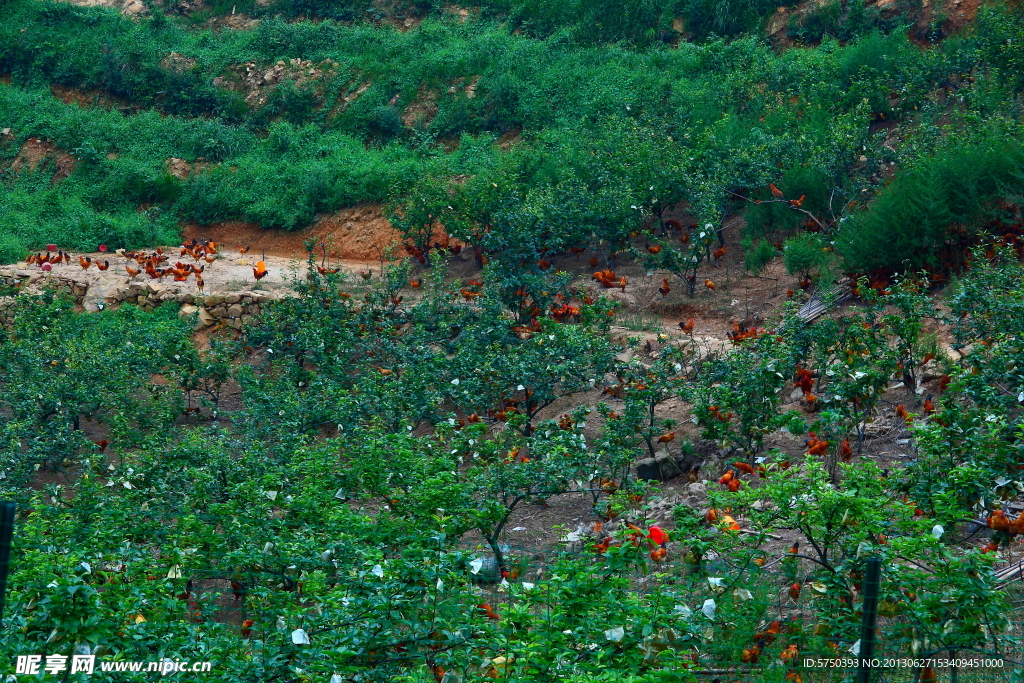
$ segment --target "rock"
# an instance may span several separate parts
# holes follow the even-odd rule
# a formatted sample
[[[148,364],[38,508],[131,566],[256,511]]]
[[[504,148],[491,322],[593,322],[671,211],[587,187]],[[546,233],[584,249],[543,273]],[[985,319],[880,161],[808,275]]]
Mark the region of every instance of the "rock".
[[[706,484],[699,482],[695,482],[688,485],[688,492],[693,495],[704,495],[706,492]]]
[[[216,318],[223,318],[227,316],[227,308],[224,304],[220,304],[211,308],[209,306],[209,302],[207,302],[207,307],[211,314]]]
[[[928,382],[940,378],[943,373],[937,362],[934,359],[929,361],[921,369],[921,382]]]
[[[242,322],[240,318],[235,318],[230,320],[228,324],[232,327],[236,329],[241,329],[242,325]]]
[[[656,459],[652,458],[646,458],[636,462],[636,475],[638,480],[657,481],[661,481],[661,473],[659,465]]]
[[[224,297],[221,295],[210,295],[205,298],[204,302],[206,306],[216,306],[224,301]]]
[[[663,482],[669,480],[683,473],[674,459],[667,451],[663,451],[658,453],[655,459],[661,476],[660,478]]]
[[[240,317],[243,313],[243,307],[239,304],[236,303],[228,307],[227,312],[228,316],[232,318],[236,318]]]
[[[87,289],[83,296],[82,304],[84,309],[89,312],[94,312],[104,309],[108,302],[108,298],[116,300],[116,292],[123,284],[125,280],[118,278],[100,278],[91,285]]]
[[[235,304],[239,303],[241,299],[241,295],[236,293],[231,294],[224,295],[224,302],[228,304]]]
[[[185,304],[180,308],[179,313],[179,317],[186,318],[196,314],[200,310],[196,306],[189,304]]]
[[[199,308],[199,314],[197,328],[213,325],[217,321],[207,308]]]
[[[622,363],[626,363],[633,358],[634,353],[632,349],[626,349],[626,350],[618,354],[614,357],[615,361]]]

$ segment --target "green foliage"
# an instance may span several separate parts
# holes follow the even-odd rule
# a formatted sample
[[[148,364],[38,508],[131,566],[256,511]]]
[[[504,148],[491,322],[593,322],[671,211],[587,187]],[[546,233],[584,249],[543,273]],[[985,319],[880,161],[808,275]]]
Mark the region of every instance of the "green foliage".
[[[0,264],[8,264],[23,260],[29,252],[19,238],[14,235],[0,235]]]
[[[897,176],[863,212],[851,216],[838,233],[835,247],[848,266],[857,270],[935,267],[939,265],[940,251],[947,245],[963,249],[993,211],[998,200],[1019,194],[1024,188],[1024,157],[1019,143],[998,133],[987,139],[952,142]]]
[[[805,233],[788,239],[784,242],[783,254],[786,271],[792,275],[800,275],[807,276],[812,272],[820,269],[826,265],[828,261],[827,253],[823,252],[824,243],[819,234]]]
[[[775,248],[768,239],[762,239],[757,242],[755,246],[752,240],[747,239],[744,243],[745,259],[744,266],[747,270],[756,275],[760,275],[775,258],[778,254]]]
[[[790,37],[806,43],[819,43],[827,36],[833,37],[841,41],[849,41],[874,31],[882,30],[887,32],[899,27],[906,22],[909,6],[897,7],[899,11],[887,13],[889,17],[884,17],[880,9],[861,0],[854,0],[850,2],[830,2],[817,7],[803,16],[795,13],[790,17],[787,33]]]
[[[835,184],[823,168],[805,164],[799,164],[789,168],[776,185],[784,194],[787,199],[797,199],[802,196],[806,198],[801,207],[815,215],[828,215],[833,208],[830,204],[830,196]],[[752,238],[781,234],[785,235],[794,231],[807,219],[806,215],[792,210],[786,202],[763,201],[750,207],[746,214],[747,225],[744,233]],[[763,200],[772,199],[766,187],[754,197]]]

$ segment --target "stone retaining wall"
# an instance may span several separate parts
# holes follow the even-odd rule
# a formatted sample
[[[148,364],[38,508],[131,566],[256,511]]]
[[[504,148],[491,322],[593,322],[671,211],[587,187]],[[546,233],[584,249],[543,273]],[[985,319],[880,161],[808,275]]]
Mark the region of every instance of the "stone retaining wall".
[[[83,282],[63,275],[8,267],[0,269],[0,284],[30,293],[38,293],[47,288],[72,295],[77,303],[86,311],[93,312],[125,302],[131,302],[148,311],[166,303],[180,304],[180,315],[187,317],[198,314],[196,330],[221,323],[238,330],[253,317],[261,313],[265,303],[280,297],[280,294],[251,291],[244,291],[203,295],[181,291],[177,288],[155,281],[146,282],[130,281],[124,277],[105,275],[93,282]],[[5,314],[5,302],[0,298],[0,325],[8,326],[14,323],[12,316]]]

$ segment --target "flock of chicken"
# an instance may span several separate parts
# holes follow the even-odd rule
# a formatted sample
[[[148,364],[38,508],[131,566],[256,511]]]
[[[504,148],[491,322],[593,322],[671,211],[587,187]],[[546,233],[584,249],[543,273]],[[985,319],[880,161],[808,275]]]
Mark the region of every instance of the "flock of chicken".
[[[144,273],[152,280],[160,280],[168,276],[176,282],[186,282],[194,277],[197,288],[202,293],[205,287],[203,276],[206,268],[217,260],[222,245],[216,242],[193,238],[180,245],[179,259],[188,257],[192,262],[188,263],[178,260],[172,265],[163,247],[158,247],[152,252],[118,249],[113,253],[125,259],[125,273],[133,280]],[[29,265],[37,265],[44,271],[51,271],[54,266],[62,264],[71,265],[73,260],[71,255],[50,243],[44,252],[29,255],[25,262]],[[106,271],[111,267],[110,260],[78,255],[78,264],[85,272],[94,266],[100,271]],[[258,281],[269,275],[265,260],[259,260],[253,270],[253,277]],[[246,254],[251,248],[238,245],[240,255]],[[98,251],[108,253],[108,247],[101,244]],[[130,263],[136,263],[134,268]]]

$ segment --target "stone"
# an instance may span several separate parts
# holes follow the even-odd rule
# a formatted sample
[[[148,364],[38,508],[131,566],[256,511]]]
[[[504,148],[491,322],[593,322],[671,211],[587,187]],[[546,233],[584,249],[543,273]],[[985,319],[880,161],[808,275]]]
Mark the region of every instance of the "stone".
[[[207,308],[200,308],[199,311],[198,323],[197,327],[206,327],[214,324],[216,320]]]
[[[141,307],[141,305],[145,305],[148,301],[148,297],[145,295],[139,295],[137,298],[137,302]]]
[[[226,306],[222,304],[209,308],[209,302],[207,302],[208,309],[213,316],[217,318],[223,318],[227,316],[227,310]]]
[[[241,298],[240,294],[234,293],[232,294],[228,294],[224,296],[224,302],[228,304],[236,304],[240,302]]]
[[[652,458],[646,458],[636,462],[636,476],[638,480],[657,481],[661,481],[661,473],[659,465],[656,459]]]
[[[928,382],[940,378],[943,373],[941,368],[934,359],[927,362],[921,369],[921,382]]]
[[[667,451],[662,451],[657,454],[655,460],[658,466],[662,481],[667,481],[683,473],[674,459]]]
[[[221,295],[210,295],[205,298],[204,302],[206,306],[216,306],[224,301],[224,297]]]
[[[240,318],[235,318],[230,320],[228,324],[232,327],[236,329],[242,329],[242,322]]]
[[[200,310],[195,306],[190,304],[186,304],[180,307],[179,313],[179,317],[186,318],[196,314]]]
[[[154,282],[145,283],[144,290],[150,293],[155,294],[163,290],[165,288],[161,284]]]
[[[693,495],[704,495],[706,492],[706,484],[699,482],[695,482],[688,485],[688,492]]]
[[[227,312],[228,316],[232,318],[236,318],[240,317],[243,313],[243,307],[239,304],[236,303],[228,307]]]

